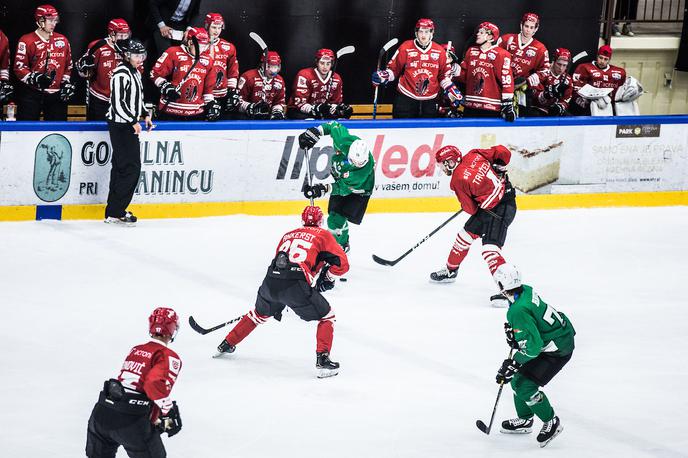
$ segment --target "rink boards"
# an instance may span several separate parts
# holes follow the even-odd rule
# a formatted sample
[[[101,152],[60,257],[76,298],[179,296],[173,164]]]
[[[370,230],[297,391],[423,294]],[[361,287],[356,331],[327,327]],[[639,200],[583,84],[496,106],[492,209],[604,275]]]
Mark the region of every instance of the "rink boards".
[[[473,148],[503,144],[513,152],[508,174],[519,193],[518,202],[521,209],[633,206],[688,205],[688,115],[597,118],[522,119],[510,125],[500,120],[414,120],[346,121],[347,128],[368,142],[376,161],[376,185],[369,212],[427,212],[456,210],[458,203],[449,188],[448,178],[441,174],[434,161],[434,151],[445,144],[456,144],[464,153]],[[330,181],[329,160],[334,152],[329,137],[324,137],[308,155],[298,148],[298,134],[315,124],[311,121],[255,122],[185,123],[160,123],[154,131],[141,134],[142,171],[131,209],[142,218],[189,217],[235,214],[277,215],[296,212],[305,204],[301,191],[309,166],[315,182]],[[0,123],[0,220],[63,219],[102,219],[108,188],[112,150],[105,123],[41,123]]]

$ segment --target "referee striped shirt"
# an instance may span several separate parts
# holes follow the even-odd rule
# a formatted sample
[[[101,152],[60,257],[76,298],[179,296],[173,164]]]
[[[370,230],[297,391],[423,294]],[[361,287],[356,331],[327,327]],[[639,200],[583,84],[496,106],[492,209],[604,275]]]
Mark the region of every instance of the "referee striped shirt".
[[[108,120],[117,123],[133,124],[137,123],[142,116],[146,118],[149,114],[144,105],[143,87],[140,72],[133,67],[127,62],[122,62],[115,70],[112,75],[110,82],[111,95],[110,96],[110,106],[106,116]]]

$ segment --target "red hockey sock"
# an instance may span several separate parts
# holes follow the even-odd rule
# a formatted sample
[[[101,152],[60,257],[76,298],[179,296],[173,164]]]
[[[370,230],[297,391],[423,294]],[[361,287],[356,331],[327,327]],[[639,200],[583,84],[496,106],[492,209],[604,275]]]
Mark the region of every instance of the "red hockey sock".
[[[335,320],[335,315],[331,309],[328,315],[320,320],[318,324],[316,336],[317,343],[316,352],[320,353],[323,352],[330,352],[332,346],[333,336],[333,324]]]
[[[264,323],[269,317],[261,315],[252,310],[242,318],[239,322],[227,335],[225,339],[228,343],[235,346],[239,343],[246,337],[256,328],[258,324]]]
[[[447,267],[452,270],[457,269],[468,253],[472,242],[479,237],[478,235],[468,232],[463,228],[457,233],[457,236],[447,261]]]
[[[502,256],[500,247],[490,244],[486,244],[488,245],[483,245],[482,255],[487,264],[490,273],[494,275],[494,273],[500,265],[507,263]]]

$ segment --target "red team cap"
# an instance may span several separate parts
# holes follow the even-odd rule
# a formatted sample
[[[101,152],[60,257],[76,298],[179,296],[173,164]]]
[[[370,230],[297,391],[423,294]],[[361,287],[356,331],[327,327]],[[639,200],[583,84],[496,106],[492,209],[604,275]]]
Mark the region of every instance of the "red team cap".
[[[128,23],[124,19],[120,18],[110,20],[107,26],[107,30],[108,34],[127,33],[131,33],[130,28]]]
[[[554,52],[553,56],[554,58],[554,62],[555,62],[560,59],[563,59],[569,61],[571,60],[571,51],[566,48],[557,48]]]
[[[493,37],[493,42],[497,40],[500,34],[500,30],[499,29],[494,23],[488,22],[483,22],[479,25],[478,29],[484,29],[491,33],[492,37]]]
[[[225,23],[224,22],[223,16],[219,13],[208,13],[205,18],[204,23],[206,29],[215,24],[219,24],[224,28]]]
[[[186,40],[194,38],[198,41],[199,45],[200,44],[204,45],[209,44],[209,36],[207,32],[204,28],[196,27],[192,27],[187,30],[186,35]]]
[[[417,21],[417,22],[415,26],[416,31],[421,28],[426,28],[431,29],[433,32],[435,28],[434,23],[431,19],[427,18],[422,18]]]
[[[598,50],[597,56],[598,55],[599,57],[599,55],[610,58],[612,57],[612,48],[608,45],[602,45]]]
[[[322,222],[323,217],[323,213],[319,206],[308,206],[304,208],[301,216],[302,220],[304,226],[320,226]]]
[[[316,53],[316,61],[325,60],[334,61],[335,57],[335,54],[333,50],[325,48],[321,49],[319,49]]]
[[[523,15],[521,21],[522,24],[528,21],[530,21],[535,22],[536,26],[539,26],[539,17],[538,15],[534,13],[528,12]]]
[[[449,160],[453,160],[458,163],[461,162],[461,153],[459,149],[455,146],[451,145],[446,145],[441,148],[436,152],[435,157],[437,163],[441,164]]]
[[[51,5],[42,5],[37,7],[34,14],[35,20],[37,23],[41,18],[52,17],[58,17],[59,14],[56,8]]]
[[[150,335],[157,335],[165,337],[170,337],[174,338],[179,327],[179,317],[173,309],[166,307],[157,307],[149,317],[149,329]]]

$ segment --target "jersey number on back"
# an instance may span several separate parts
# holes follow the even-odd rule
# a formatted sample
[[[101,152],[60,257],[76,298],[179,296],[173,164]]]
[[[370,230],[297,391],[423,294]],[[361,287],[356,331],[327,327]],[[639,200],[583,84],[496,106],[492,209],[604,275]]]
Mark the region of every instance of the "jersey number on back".
[[[547,303],[547,307],[543,315],[542,319],[551,326],[554,325],[555,317],[563,328],[566,324],[565,321],[559,313],[558,311],[548,304]],[[540,299],[537,293],[534,290],[532,293],[532,303],[539,307],[541,303]]]
[[[300,263],[305,262],[308,254],[308,250],[312,247],[312,242],[308,242],[304,240],[300,239],[293,239],[284,241],[277,251],[288,252],[289,260],[294,263]]]

